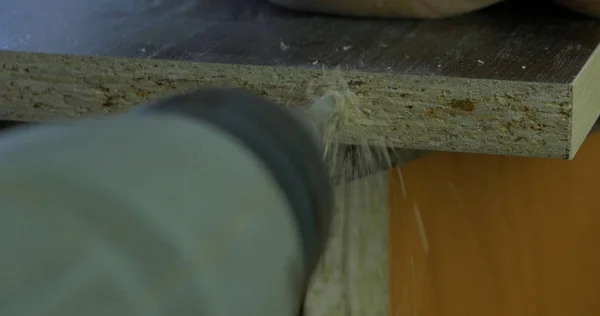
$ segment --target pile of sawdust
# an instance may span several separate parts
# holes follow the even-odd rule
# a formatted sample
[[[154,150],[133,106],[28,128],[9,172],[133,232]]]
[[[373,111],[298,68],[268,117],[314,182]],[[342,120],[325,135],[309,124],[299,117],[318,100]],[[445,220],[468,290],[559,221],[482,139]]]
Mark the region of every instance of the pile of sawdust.
[[[330,91],[323,97],[334,100],[331,114],[323,130],[324,159],[328,166],[335,183],[342,184],[346,181],[373,174],[383,170],[392,169],[390,151],[385,147],[370,146],[367,141],[362,135],[366,135],[366,128],[363,124],[369,117],[361,106],[360,98],[350,91]],[[357,141],[352,145],[347,145],[342,142],[349,136]]]

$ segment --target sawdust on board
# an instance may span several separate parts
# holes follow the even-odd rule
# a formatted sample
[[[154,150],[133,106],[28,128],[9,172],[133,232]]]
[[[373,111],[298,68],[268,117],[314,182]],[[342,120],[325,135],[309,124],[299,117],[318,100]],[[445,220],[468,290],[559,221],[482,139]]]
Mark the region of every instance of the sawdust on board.
[[[362,125],[369,120],[370,111],[360,106],[360,98],[350,91],[334,91],[329,91],[326,96],[335,100],[333,111],[323,131],[324,153],[324,158],[330,169],[332,177],[339,183],[344,183],[343,179],[354,179],[375,173],[383,169],[388,169],[392,167],[392,163],[389,151],[385,143],[375,146],[361,135],[366,135],[366,126]],[[350,138],[359,140],[352,146],[344,145],[343,140],[350,134]]]

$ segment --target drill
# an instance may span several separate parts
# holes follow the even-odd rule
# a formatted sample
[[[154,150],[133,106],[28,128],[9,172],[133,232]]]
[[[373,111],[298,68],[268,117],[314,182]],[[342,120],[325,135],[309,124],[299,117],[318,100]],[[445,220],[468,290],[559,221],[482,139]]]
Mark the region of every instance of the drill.
[[[331,180],[322,158],[320,132],[329,112],[321,106],[308,111],[288,110],[244,90],[224,88],[204,88],[140,106],[125,114],[58,124],[39,124],[11,129],[0,137],[0,296],[0,315],[40,315],[181,315],[229,316],[233,315],[288,316],[301,314],[307,286],[327,242],[333,204]]]

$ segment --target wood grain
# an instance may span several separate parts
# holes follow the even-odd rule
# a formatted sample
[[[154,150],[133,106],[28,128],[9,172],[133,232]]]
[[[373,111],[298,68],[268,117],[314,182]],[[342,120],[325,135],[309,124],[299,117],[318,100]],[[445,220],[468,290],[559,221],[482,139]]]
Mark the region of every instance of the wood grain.
[[[398,173],[393,180],[390,217],[391,242],[390,267],[391,315],[449,316],[510,315],[518,316],[585,315],[598,315],[600,311],[600,199],[598,195],[598,179],[600,175],[600,135],[591,135],[573,161],[566,161],[464,154],[437,154],[415,161],[401,170],[406,196],[402,194],[402,186]]]
[[[346,89],[358,94],[371,119],[356,123],[368,127],[365,137],[373,144],[428,150],[460,151],[543,157],[572,158],[600,112],[600,90],[593,87],[594,78],[600,73],[597,48],[600,38],[600,21],[556,10],[551,6],[533,11],[522,5],[508,3],[457,18],[431,21],[347,19],[286,11],[260,0],[171,0],[77,1],[7,0],[0,15],[0,99],[0,119],[62,120],[87,115],[103,115],[122,111],[148,99],[208,84],[245,87],[289,106],[304,106],[329,89]],[[348,144],[358,141],[348,136]]]

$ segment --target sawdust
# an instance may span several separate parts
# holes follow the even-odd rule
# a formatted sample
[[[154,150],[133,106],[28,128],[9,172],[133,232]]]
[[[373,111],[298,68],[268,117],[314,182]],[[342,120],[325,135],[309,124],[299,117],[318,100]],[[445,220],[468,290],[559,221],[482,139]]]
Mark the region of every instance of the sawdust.
[[[383,169],[388,169],[392,167],[392,163],[389,151],[385,145],[371,146],[365,136],[367,127],[361,124],[367,120],[371,114],[369,110],[361,107],[360,98],[351,91],[330,91],[323,97],[334,100],[334,106],[333,111],[323,131],[324,153],[324,158],[336,183],[342,183],[346,180],[355,179],[378,172]],[[352,133],[351,138],[360,140],[354,146],[344,145],[343,139],[347,139],[348,133]]]

